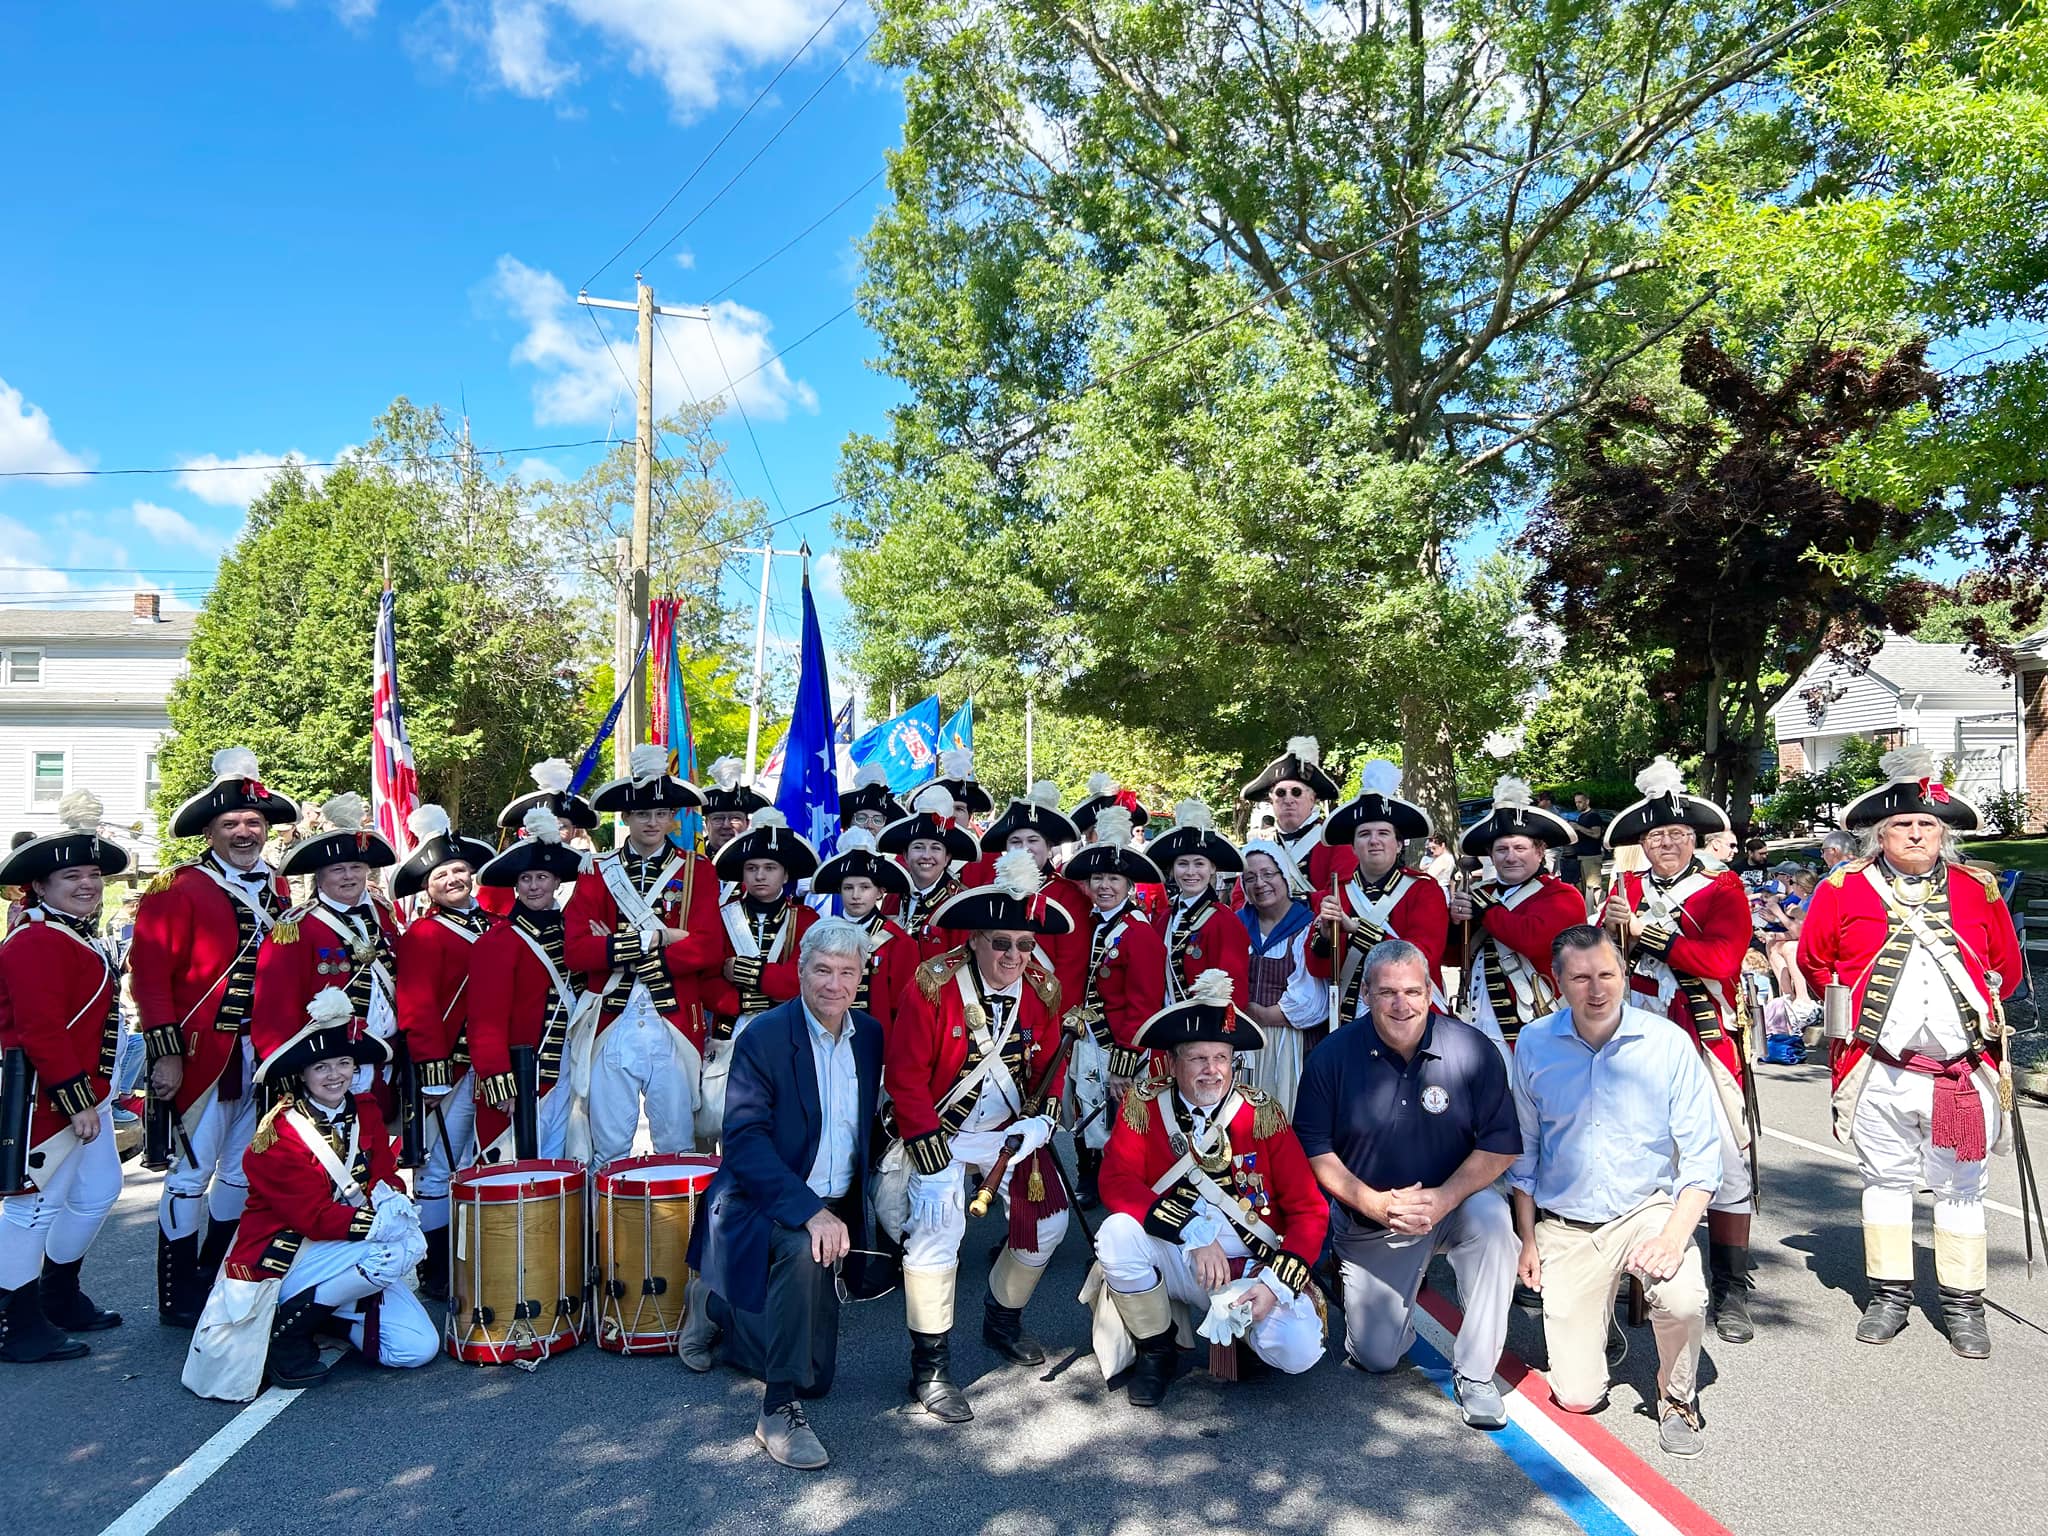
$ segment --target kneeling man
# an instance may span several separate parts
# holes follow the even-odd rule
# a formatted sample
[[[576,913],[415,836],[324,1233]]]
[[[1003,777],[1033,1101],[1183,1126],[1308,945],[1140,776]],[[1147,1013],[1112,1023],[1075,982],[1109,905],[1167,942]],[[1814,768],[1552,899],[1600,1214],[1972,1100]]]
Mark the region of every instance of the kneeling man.
[[[1138,1030],[1135,1049],[1171,1051],[1171,1074],[1136,1084],[1128,1093],[1104,1154],[1099,1193],[1109,1212],[1096,1236],[1097,1257],[1117,1312],[1138,1353],[1126,1392],[1135,1406],[1158,1406],[1167,1394],[1179,1355],[1171,1302],[1199,1310],[1203,1335],[1220,1346],[1244,1336],[1257,1357],[1290,1375],[1307,1371],[1323,1354],[1323,1325],[1309,1271],[1327,1236],[1328,1207],[1278,1101],[1234,1079],[1234,1055],[1262,1047],[1262,1029],[1232,1004],[1232,979],[1219,969],[1197,977],[1189,1001],[1164,1008]]]
[[[882,1029],[871,1015],[852,1009],[864,977],[869,936],[854,922],[827,917],[803,934],[798,962],[798,998],[761,1012],[733,1042],[723,1133],[723,1160],[707,1196],[707,1216],[692,1232],[688,1262],[701,1278],[690,1286],[690,1315],[677,1348],[684,1365],[701,1373],[713,1364],[712,1347],[722,1334],[722,1359],[766,1384],[755,1437],[778,1463],[801,1470],[821,1469],[830,1459],[809,1424],[801,1399],[824,1397],[835,1375],[839,1305],[834,1270],[855,1249],[874,1251],[873,1219],[864,1194],[883,1060]]]

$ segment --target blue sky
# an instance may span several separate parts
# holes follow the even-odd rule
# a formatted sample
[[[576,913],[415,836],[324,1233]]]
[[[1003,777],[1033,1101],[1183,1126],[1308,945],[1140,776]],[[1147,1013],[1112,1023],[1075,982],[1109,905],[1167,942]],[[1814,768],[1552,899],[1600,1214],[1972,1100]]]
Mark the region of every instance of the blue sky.
[[[478,444],[500,448],[632,434],[632,399],[574,292],[655,210],[839,0],[225,0],[194,7],[130,1],[89,7],[9,7],[0,27],[9,87],[0,94],[0,140],[12,150],[0,197],[0,286],[11,296],[0,336],[0,470],[156,467],[334,457],[398,394],[468,412]],[[849,315],[779,360],[772,355],[850,302],[858,275],[854,245],[886,194],[878,181],[798,247],[719,297],[714,322],[665,321],[681,374],[657,345],[657,404],[725,389],[712,342],[739,384],[780,502],[790,512],[832,496],[838,448],[850,431],[879,429],[894,387],[866,367],[874,339]],[[44,480],[0,477],[0,603],[126,604],[138,582],[196,602],[262,477],[253,472]],[[856,58],[708,212],[645,270],[663,304],[703,304],[875,173],[901,133],[896,82]],[[636,262],[709,199],[862,39],[873,18],[852,0],[652,230],[589,286],[594,295],[630,299]],[[742,423],[730,410],[722,424],[737,485],[779,510]],[[829,511],[777,530],[777,545],[832,545]],[[777,579],[777,630],[795,638],[795,569]],[[830,561],[814,573],[830,631],[841,606]],[[631,316],[607,315],[619,361],[632,367]],[[533,456],[572,474],[598,449]]]

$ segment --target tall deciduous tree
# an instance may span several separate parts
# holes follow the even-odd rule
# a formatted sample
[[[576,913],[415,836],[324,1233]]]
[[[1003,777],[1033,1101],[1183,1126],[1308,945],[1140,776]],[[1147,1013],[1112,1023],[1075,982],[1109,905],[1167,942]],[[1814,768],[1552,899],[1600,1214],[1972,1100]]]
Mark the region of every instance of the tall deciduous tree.
[[[1477,609],[1461,590],[1449,551],[1496,504],[1526,494],[1527,450],[1702,302],[1691,286],[1675,293],[1648,238],[1687,164],[1771,53],[1795,4],[1748,0],[1302,6],[1277,0],[883,1],[882,57],[909,70],[907,144],[890,168],[896,199],[869,237],[865,314],[884,342],[883,366],[912,391],[884,438],[855,438],[847,452],[849,583],[870,681],[907,681],[934,662],[1026,655],[1084,702],[1255,753],[1297,728],[1355,740],[1398,724],[1413,791],[1444,807],[1460,742],[1494,724],[1470,698]]]
[[[1843,447],[1938,399],[1940,386],[1916,344],[1873,363],[1856,352],[1814,348],[1779,381],[1757,379],[1701,330],[1684,343],[1680,379],[1696,398],[1690,409],[1638,399],[1599,407],[1585,435],[1582,461],[1563,475],[1522,541],[1541,564],[1531,588],[1539,610],[1590,651],[1665,653],[1650,675],[1650,688],[1675,700],[1698,695],[1704,708],[1700,740],[1710,795],[1733,807],[1747,806],[1768,711],[1781,691],[1826,649],[1845,655],[1874,652],[1885,628],[1910,631],[1934,589],[1867,573],[1870,555],[1905,544],[1928,509],[1845,492],[1821,473]]]

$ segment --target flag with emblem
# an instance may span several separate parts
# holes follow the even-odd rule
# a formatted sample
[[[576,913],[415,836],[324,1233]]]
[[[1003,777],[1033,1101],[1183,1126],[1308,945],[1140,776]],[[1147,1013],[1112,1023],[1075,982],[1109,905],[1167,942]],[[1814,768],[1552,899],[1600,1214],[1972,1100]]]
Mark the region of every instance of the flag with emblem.
[[[373,720],[371,777],[373,825],[402,859],[412,850],[412,837],[407,821],[418,804],[418,783],[399,696],[395,647],[395,593],[388,585],[380,597],[373,669]]]
[[[839,810],[834,724],[821,630],[806,570],[802,591],[802,630],[798,683],[792,718],[784,742],[780,776],[775,793],[775,803],[791,827],[805,836],[823,859],[836,852]]]

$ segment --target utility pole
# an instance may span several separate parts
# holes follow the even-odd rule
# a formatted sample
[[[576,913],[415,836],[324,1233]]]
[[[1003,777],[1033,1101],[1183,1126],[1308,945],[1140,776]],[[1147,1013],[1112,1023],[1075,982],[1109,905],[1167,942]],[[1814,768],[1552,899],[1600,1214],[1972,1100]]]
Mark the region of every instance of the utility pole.
[[[766,541],[761,548],[742,548],[734,552],[741,555],[759,555],[762,561],[757,606],[757,617],[744,782],[752,785],[758,754],[760,718],[764,683],[765,647],[772,561],[776,556],[802,558],[808,566],[808,546],[795,550],[776,550]]]
[[[653,358],[655,316],[662,315],[710,322],[710,308],[657,306],[652,289],[637,272],[635,303],[593,298],[581,291],[576,302],[586,307],[635,312],[637,321],[635,497],[621,607],[615,650],[620,672],[631,670],[631,690],[614,739],[614,757],[618,772],[624,774],[631,748],[645,737],[648,720],[644,667],[633,667],[649,623],[654,443]]]

